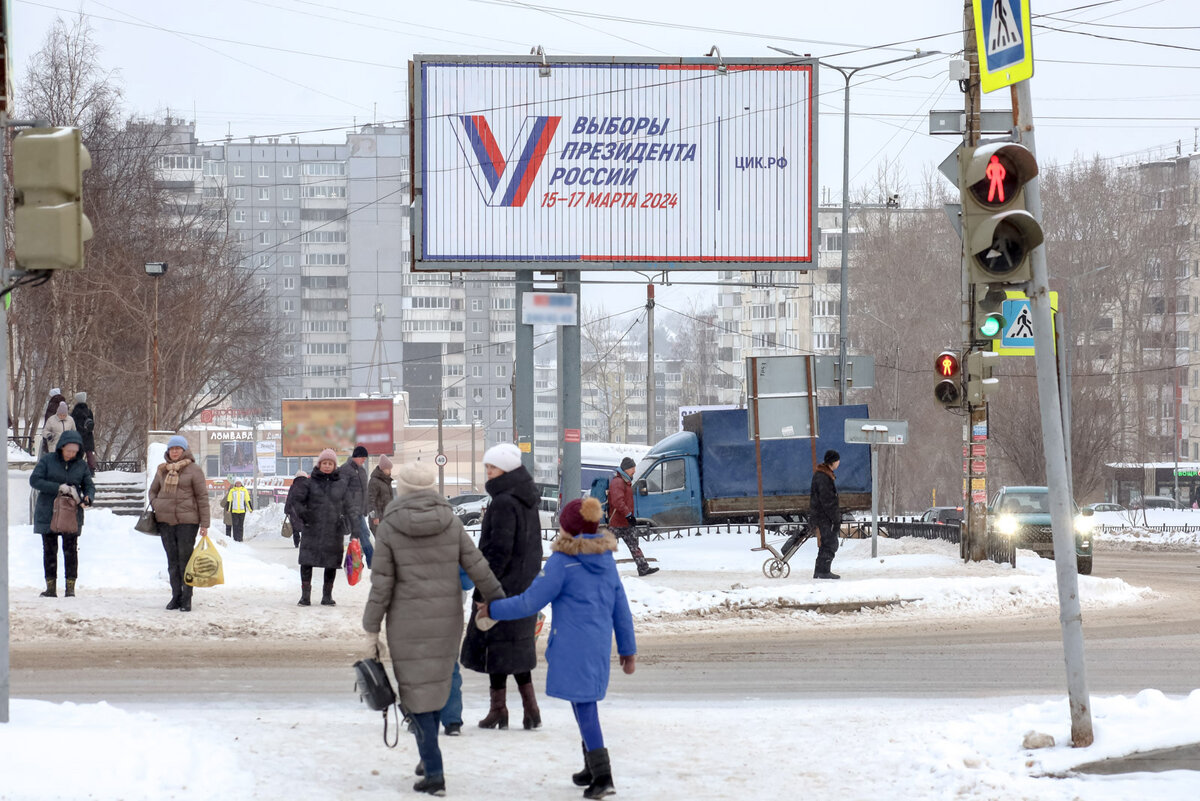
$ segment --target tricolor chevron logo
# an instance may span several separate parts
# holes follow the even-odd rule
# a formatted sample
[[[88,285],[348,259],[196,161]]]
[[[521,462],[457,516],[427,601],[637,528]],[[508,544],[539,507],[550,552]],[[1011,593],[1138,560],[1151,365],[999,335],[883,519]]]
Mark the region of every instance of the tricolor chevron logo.
[[[527,117],[506,160],[484,115],[462,115],[451,118],[452,127],[487,206],[519,207],[523,206],[561,120],[561,116],[535,116]]]

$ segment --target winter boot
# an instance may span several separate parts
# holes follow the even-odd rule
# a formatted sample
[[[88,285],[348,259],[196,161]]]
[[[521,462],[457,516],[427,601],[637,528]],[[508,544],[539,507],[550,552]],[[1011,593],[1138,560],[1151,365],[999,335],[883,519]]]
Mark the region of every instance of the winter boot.
[[[310,596],[311,592],[311,582],[302,582],[302,593],[297,605],[304,606],[310,606],[311,604]]]
[[[415,775],[419,777],[425,776],[425,764],[423,760],[422,760],[417,763],[415,770]]]
[[[583,793],[583,798],[596,799],[616,793],[612,780],[609,756],[606,748],[599,748],[586,752],[585,757],[587,766],[592,775],[592,781]]]
[[[323,590],[322,594],[321,605],[332,606],[336,605],[336,603],[332,597],[333,581],[328,581],[323,584]]]
[[[587,760],[587,750],[586,743],[581,742],[581,747],[585,762],[583,770],[572,775],[572,780],[575,785],[581,787],[586,787],[590,785],[593,779],[590,767]]]
[[[506,688],[499,689],[490,689],[490,705],[488,715],[478,723],[479,727],[487,729],[495,728],[508,729],[508,711],[506,705]]]
[[[435,776],[426,776],[413,785],[414,791],[425,793],[440,797],[445,796],[445,783],[443,774]]]
[[[178,596],[173,596],[171,600],[164,608],[169,611],[173,611],[179,609],[180,604],[180,600]]]
[[[648,565],[643,566],[645,567],[639,567],[638,572],[639,577],[644,577],[659,572],[660,568],[656,567],[652,567]]]
[[[75,597],[75,591],[76,579],[67,579],[66,582],[66,589],[63,597]]]
[[[57,597],[56,586],[56,579],[46,579],[46,590],[38,595],[40,597]]]
[[[541,724],[540,710],[537,704],[534,687],[532,682],[517,686],[523,706],[523,728],[527,730],[539,728]]]

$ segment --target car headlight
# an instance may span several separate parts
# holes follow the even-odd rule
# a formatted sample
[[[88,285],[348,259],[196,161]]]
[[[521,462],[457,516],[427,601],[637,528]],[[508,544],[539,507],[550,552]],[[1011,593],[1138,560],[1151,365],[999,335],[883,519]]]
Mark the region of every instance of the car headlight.
[[[1081,516],[1076,517],[1075,524],[1075,531],[1080,534],[1086,535],[1091,533],[1094,528],[1095,523],[1093,518],[1089,516]]]
[[[1016,518],[1010,515],[1003,515],[997,521],[996,526],[998,531],[1005,536],[1015,536],[1019,529],[1019,524]]]

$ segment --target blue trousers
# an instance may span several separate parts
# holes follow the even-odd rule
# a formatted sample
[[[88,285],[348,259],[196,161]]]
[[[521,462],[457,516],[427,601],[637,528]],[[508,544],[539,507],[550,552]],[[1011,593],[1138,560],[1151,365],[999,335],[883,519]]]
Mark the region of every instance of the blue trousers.
[[[415,724],[414,729],[419,755],[424,764],[426,776],[431,778],[442,776],[444,771],[442,756],[437,742],[438,734],[438,711],[414,713],[411,716]]]
[[[360,545],[363,551],[364,561],[369,570],[371,567],[374,548],[373,547],[370,530],[365,517],[360,517]]]
[[[598,717],[598,707],[596,702],[572,702],[572,707],[585,747],[589,751],[605,747]]]
[[[462,711],[463,707],[462,698],[462,677],[459,663],[455,662],[452,678],[451,690],[446,704],[439,713],[440,721],[443,726],[456,725],[462,725]]]

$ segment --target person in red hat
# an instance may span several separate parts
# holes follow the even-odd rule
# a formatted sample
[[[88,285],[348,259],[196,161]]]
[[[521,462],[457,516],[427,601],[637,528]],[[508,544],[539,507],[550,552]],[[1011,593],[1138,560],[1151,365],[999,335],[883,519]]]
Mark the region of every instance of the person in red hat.
[[[597,703],[605,697],[609,679],[612,642],[615,632],[620,663],[626,675],[635,672],[636,645],[630,609],[613,556],[618,544],[609,530],[597,530],[604,513],[597,498],[570,500],[559,515],[560,534],[551,546],[552,553],[540,574],[525,592],[510,598],[477,604],[476,624],[483,628],[496,621],[531,617],[548,604],[552,606],[551,628],[545,655],[548,664],[546,695],[570,701],[581,733],[585,762],[584,770],[571,776],[575,785],[585,787],[584,798],[599,798],[614,792],[610,762],[599,723]]]

